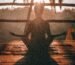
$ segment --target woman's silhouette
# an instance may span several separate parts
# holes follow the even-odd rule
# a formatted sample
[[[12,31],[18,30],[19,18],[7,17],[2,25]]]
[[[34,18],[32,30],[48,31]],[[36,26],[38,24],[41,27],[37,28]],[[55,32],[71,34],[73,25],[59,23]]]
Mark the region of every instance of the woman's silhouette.
[[[20,61],[15,64],[17,65],[57,65],[57,64],[50,56],[48,52],[49,52],[48,49],[48,48],[50,44],[53,40],[53,36],[52,38],[50,31],[49,23],[44,21],[42,18],[42,16],[44,8],[43,4],[36,4],[34,7],[34,9],[36,17],[34,20],[26,23],[26,26],[24,35],[22,37],[23,42],[24,40],[24,44],[25,42],[28,48],[28,50],[26,58],[21,59]],[[10,33],[14,35],[16,34]]]
[[[35,13],[36,17],[37,18],[32,21],[27,23],[27,25],[25,31],[25,36],[27,39],[28,35],[31,35],[31,39],[29,40],[30,42],[28,46],[28,50],[29,49],[25,63],[27,65],[48,65],[52,64],[53,65],[58,65],[52,60],[53,59],[49,57],[48,50],[49,45],[52,41],[52,39],[49,26],[48,22],[46,22],[42,19],[42,15],[44,7],[43,4],[36,4],[34,8]]]

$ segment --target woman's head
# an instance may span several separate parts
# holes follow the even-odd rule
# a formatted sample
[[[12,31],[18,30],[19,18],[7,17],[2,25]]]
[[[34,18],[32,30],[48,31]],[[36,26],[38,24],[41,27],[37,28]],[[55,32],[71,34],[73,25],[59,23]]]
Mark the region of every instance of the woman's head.
[[[36,3],[34,7],[34,11],[37,18],[38,16],[40,18],[42,16],[44,8],[44,4],[40,3]]]

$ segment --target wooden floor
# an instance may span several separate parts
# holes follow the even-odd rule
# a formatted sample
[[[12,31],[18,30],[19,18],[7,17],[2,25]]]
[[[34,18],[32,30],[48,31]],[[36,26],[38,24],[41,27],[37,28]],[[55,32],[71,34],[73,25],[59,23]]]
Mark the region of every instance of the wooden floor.
[[[8,43],[7,47],[5,48],[5,51],[2,52],[2,54],[0,55],[0,65],[15,65],[16,62],[23,58],[24,56],[23,54],[25,54],[25,52],[28,52],[26,51],[28,49],[24,45],[22,41],[17,41],[15,40],[15,41],[12,41]],[[75,50],[74,49],[75,49],[75,46],[74,45],[75,42],[72,43],[72,44],[64,44],[62,45],[62,44],[60,44],[61,42],[58,41],[55,41],[50,46],[54,50],[48,53],[50,53],[50,55],[58,63],[58,65],[73,65],[72,63],[73,63],[74,60],[75,60],[75,59],[72,60],[71,57],[74,57],[75,58]],[[19,52],[15,52],[15,51],[19,51]],[[18,48],[17,48],[17,45],[18,45]],[[15,43],[17,44],[15,45]],[[9,50],[8,52],[7,50]],[[22,51],[24,51],[24,53]],[[20,44],[20,43],[22,43]],[[18,50],[18,49],[20,49]],[[24,46],[24,47],[23,46]],[[14,51],[13,50],[14,50]],[[21,52],[20,51],[21,51]],[[69,52],[68,52],[69,51]]]

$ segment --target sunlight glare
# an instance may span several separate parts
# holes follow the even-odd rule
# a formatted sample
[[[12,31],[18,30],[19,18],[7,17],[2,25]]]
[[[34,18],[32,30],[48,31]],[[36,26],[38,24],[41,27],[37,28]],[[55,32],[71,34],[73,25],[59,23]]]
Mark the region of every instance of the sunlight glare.
[[[34,3],[49,3],[51,0],[34,0]],[[62,12],[62,9],[60,10],[59,6],[56,6],[56,12]],[[51,10],[51,6],[45,6],[45,8],[50,9]],[[56,3],[58,3],[58,0],[55,1]],[[53,6],[52,6],[53,7]],[[62,7],[63,8],[63,7]],[[54,8],[53,8],[54,9]]]
[[[43,0],[34,0],[34,3],[43,3],[45,1]]]

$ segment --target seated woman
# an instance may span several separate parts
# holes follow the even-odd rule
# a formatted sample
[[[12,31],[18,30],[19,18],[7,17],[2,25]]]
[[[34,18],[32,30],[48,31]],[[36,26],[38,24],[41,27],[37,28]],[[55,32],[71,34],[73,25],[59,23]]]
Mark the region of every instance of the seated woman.
[[[27,45],[28,49],[27,55],[26,58],[21,59],[20,61],[15,64],[18,65],[58,65],[50,56],[48,52],[49,52],[48,49],[50,44],[53,40],[53,37],[62,35],[63,34],[53,36],[51,34],[49,26],[49,23],[43,20],[42,17],[43,12],[44,8],[43,4],[36,4],[34,8],[35,13],[36,17],[33,21],[30,21],[26,23],[26,27],[25,30],[24,35],[18,35],[11,32],[9,33],[12,35],[16,36],[21,37],[21,38],[26,45]],[[30,39],[28,38],[30,35]],[[64,34],[66,33],[62,33]]]

